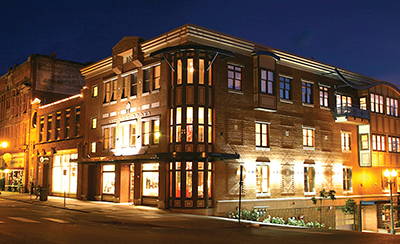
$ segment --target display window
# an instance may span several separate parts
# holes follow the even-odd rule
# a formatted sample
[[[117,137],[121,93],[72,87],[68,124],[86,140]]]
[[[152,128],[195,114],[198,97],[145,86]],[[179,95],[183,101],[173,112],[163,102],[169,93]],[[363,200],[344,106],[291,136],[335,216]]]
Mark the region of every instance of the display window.
[[[110,194],[110,195],[115,193],[115,165],[103,165],[102,168],[102,193],[105,194]]]
[[[143,196],[154,197],[158,197],[159,179],[159,163],[145,163],[147,164],[142,164],[142,194]]]
[[[75,154],[55,154],[53,159],[52,178],[52,193],[58,193],[77,194],[77,172],[78,164],[75,162],[71,162],[71,160],[76,160],[78,156],[75,152]]]

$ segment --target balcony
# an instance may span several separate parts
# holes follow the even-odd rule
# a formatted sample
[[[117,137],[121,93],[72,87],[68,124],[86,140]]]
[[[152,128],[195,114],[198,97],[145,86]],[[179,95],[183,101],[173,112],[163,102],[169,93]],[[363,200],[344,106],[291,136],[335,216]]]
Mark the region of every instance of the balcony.
[[[369,124],[370,114],[371,113],[367,110],[363,110],[357,107],[344,106],[342,107],[336,107],[334,111],[335,122],[340,123],[356,124],[357,125],[365,124]]]

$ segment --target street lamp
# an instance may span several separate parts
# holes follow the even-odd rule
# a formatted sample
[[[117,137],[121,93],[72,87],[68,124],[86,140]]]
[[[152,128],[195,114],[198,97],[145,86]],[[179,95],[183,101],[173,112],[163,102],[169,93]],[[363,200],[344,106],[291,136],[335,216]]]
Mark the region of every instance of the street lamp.
[[[387,169],[384,171],[384,175],[388,180],[389,185],[390,189],[390,211],[391,229],[391,234],[395,234],[394,223],[394,211],[393,204],[392,187],[392,183],[393,185],[395,181],[394,181],[397,176],[397,171],[394,169],[391,170]]]
[[[3,141],[1,142],[0,143],[0,148],[4,149],[8,148],[9,144],[7,141]]]

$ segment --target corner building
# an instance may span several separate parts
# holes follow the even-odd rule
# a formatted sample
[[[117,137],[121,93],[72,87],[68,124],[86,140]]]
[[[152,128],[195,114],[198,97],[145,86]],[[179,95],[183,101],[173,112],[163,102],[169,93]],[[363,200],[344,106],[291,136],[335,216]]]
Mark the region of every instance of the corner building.
[[[360,213],[364,229],[382,228],[385,213],[382,206],[387,203],[388,183],[382,173],[386,168],[399,168],[399,128],[398,109],[399,89],[392,84],[376,80],[342,69],[193,25],[186,25],[149,40],[133,37],[125,37],[112,48],[112,56],[81,69],[87,83],[83,93],[87,127],[79,160],[80,183],[79,198],[140,204],[221,215],[236,208],[239,190],[239,166],[244,164],[244,208],[267,208],[271,214],[289,217],[301,214],[316,218],[315,208],[310,199],[322,190],[335,190],[338,198],[334,205],[343,205],[346,199],[353,198],[358,204],[368,203]],[[346,226],[339,210],[324,209],[322,222],[331,227]]]

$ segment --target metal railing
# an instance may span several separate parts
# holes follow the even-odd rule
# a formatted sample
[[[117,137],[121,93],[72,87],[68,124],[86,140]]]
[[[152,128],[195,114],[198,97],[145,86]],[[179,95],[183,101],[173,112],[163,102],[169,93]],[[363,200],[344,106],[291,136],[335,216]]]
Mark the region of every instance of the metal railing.
[[[370,113],[368,110],[364,110],[357,107],[349,106],[344,106],[340,107],[336,107],[335,109],[335,113],[336,117],[341,116],[350,116],[369,120],[370,118]]]

